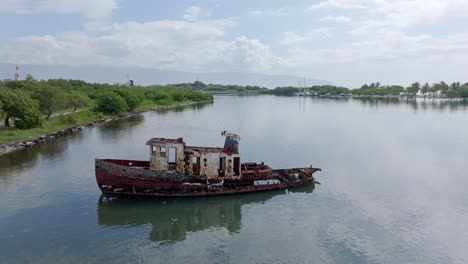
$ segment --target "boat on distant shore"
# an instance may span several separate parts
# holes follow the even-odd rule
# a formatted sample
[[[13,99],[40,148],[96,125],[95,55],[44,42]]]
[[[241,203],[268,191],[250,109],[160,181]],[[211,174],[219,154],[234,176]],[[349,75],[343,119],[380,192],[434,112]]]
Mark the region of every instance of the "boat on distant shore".
[[[310,167],[281,169],[273,169],[264,163],[247,162],[241,163],[239,151],[239,145],[240,137],[235,134],[223,132],[225,136],[224,148],[187,146],[182,138],[175,139],[157,138],[152,138],[146,142],[150,151],[150,157],[149,161],[110,159],[95,159],[95,171],[97,184],[102,192],[106,194],[118,194],[156,196],[204,196],[243,193],[281,189],[315,183],[313,174],[322,169]]]

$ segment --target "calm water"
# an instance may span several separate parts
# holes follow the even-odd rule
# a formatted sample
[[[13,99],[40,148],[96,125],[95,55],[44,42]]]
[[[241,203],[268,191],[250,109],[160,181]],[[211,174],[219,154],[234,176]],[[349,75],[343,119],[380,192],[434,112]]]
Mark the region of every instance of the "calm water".
[[[468,105],[462,102],[427,101],[409,102],[394,100],[344,100],[259,96],[255,97],[216,97],[216,103],[164,112],[150,112],[122,121],[84,130],[66,138],[0,157],[0,263],[301,263],[468,263]],[[182,137],[191,145],[223,145],[222,129],[239,133],[241,137],[241,152],[244,161],[264,161],[276,168],[314,165],[323,169],[316,177],[322,183],[313,190],[311,186],[286,191],[208,198],[182,199],[150,199],[102,196],[96,185],[94,175],[94,158],[148,159],[145,143],[149,137]]]

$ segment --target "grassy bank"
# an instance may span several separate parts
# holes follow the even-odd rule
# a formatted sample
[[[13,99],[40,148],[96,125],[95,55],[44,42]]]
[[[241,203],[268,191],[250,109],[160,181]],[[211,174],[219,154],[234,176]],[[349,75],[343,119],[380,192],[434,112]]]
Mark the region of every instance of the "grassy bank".
[[[43,135],[50,134],[74,126],[88,124],[98,120],[110,118],[112,115],[105,114],[87,109],[81,109],[75,113],[65,114],[53,117],[43,122],[42,127],[23,130],[17,129],[13,127],[0,127],[0,145],[5,144],[32,139]],[[147,110],[165,106],[175,106],[190,102],[192,101],[166,102],[163,104],[159,104],[149,100],[145,100],[136,110]]]
[[[17,129],[13,127],[9,128],[5,127],[0,128],[0,144],[4,144],[31,139],[43,135],[50,134],[63,129],[76,125],[82,125],[90,123],[94,121],[109,117],[109,115],[105,115],[101,113],[95,112],[88,110],[84,110],[73,114],[69,114],[61,116],[57,116],[45,121],[41,127],[23,130]]]

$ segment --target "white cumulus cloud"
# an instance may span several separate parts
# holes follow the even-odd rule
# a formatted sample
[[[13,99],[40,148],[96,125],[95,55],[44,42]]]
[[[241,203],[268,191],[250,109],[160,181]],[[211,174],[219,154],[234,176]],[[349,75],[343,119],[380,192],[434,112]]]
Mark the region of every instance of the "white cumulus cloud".
[[[351,18],[346,16],[325,16],[320,18],[320,21],[330,21],[340,23],[348,22],[351,21]]]
[[[307,10],[312,11],[318,9],[328,8],[349,9],[364,9],[369,7],[373,2],[377,1],[379,0],[328,0],[307,6]]]
[[[88,29],[94,29],[89,33],[85,31],[74,31],[51,35],[34,35],[21,37],[0,43],[0,61],[14,63],[48,65],[60,64],[65,65],[84,65],[88,64],[103,65],[120,65],[172,70],[177,70],[201,72],[226,71],[267,71],[278,63],[278,58],[272,55],[269,47],[258,40],[252,39],[242,36],[229,40],[225,39],[227,29],[234,25],[231,20],[205,20],[199,21],[177,20],[159,20],[145,23],[135,22],[115,23],[108,25],[99,24],[93,25],[88,25]]]

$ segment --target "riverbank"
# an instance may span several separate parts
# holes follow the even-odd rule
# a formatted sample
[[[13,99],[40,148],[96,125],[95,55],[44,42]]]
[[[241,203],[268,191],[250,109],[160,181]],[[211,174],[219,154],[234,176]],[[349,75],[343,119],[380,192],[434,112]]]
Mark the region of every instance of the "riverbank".
[[[206,103],[213,102],[211,101],[205,101],[195,102],[192,101],[188,102],[184,102],[167,105],[158,106],[144,105],[137,110],[117,115],[107,115],[89,110],[79,112],[71,114],[58,116],[53,118],[46,122],[42,128],[35,128],[27,130],[9,129],[4,129],[0,130],[0,155],[27,148],[43,142],[53,140],[57,138],[69,135],[86,127],[92,127],[96,125],[126,118],[149,111],[167,109],[184,106]]]

